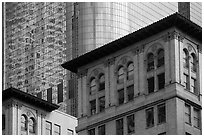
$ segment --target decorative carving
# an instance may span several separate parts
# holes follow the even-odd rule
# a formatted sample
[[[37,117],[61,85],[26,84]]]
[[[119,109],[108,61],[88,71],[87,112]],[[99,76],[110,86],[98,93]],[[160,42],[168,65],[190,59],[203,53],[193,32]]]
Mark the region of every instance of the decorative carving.
[[[104,61],[104,67],[106,67],[110,65],[113,65],[115,62],[115,58],[111,58]]]
[[[103,64],[104,64],[104,67],[108,67],[109,63],[109,60],[105,60]]]
[[[115,63],[115,58],[110,58],[109,60],[109,64],[112,65]]]
[[[99,73],[98,69],[95,69],[94,71],[94,75],[97,76]]]
[[[168,32],[165,36],[164,34],[163,38],[165,42],[168,41],[173,40],[171,39],[176,39],[180,41],[183,41],[184,38],[183,35],[182,35],[176,31],[175,30],[170,32]]]
[[[191,44],[188,43],[188,49],[191,53],[192,49],[192,48]]]
[[[157,45],[153,45],[151,51],[155,52],[157,49]]]
[[[125,56],[122,60],[122,64],[126,64],[127,60]]]

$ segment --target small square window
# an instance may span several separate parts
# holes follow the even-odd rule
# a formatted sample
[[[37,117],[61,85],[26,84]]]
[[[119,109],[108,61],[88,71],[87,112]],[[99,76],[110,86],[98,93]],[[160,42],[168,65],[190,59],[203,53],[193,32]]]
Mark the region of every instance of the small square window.
[[[88,130],[88,134],[91,135],[95,135],[95,128]]]

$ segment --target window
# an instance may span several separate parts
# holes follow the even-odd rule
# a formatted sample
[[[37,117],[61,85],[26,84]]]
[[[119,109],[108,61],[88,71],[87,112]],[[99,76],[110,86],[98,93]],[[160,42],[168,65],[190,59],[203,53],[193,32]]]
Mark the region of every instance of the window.
[[[185,104],[185,121],[186,123],[191,124],[191,110],[190,105]]]
[[[88,130],[88,134],[91,135],[95,135],[95,128]]]
[[[46,121],[46,135],[52,135],[52,123],[48,121]]]
[[[183,51],[184,58],[183,56],[183,63],[184,67],[188,68],[189,64],[188,66],[188,52],[185,48]]]
[[[199,128],[200,126],[200,111],[198,109],[194,108],[194,127],[195,127]]]
[[[99,91],[102,90],[106,89],[105,88],[105,77],[103,73],[99,78]]]
[[[93,94],[95,92],[96,88],[96,79],[94,78],[93,77],[90,83],[90,94]]]
[[[123,135],[123,118],[121,119],[116,120],[116,135]]]
[[[99,112],[101,112],[105,110],[105,96],[101,97],[99,99]]]
[[[191,79],[191,91],[194,93],[196,93],[196,79],[192,78]]]
[[[154,57],[153,53],[149,53],[147,56],[147,71],[149,71],[153,69],[154,69]]]
[[[133,63],[129,63],[129,64],[127,68],[127,72],[128,70],[127,74],[127,78],[128,80],[132,80],[134,77],[134,67]]]
[[[98,135],[105,135],[105,125],[101,125],[103,126],[99,126],[98,129]]]
[[[157,67],[160,67],[164,65],[164,50],[162,49],[161,48],[158,52],[157,65]]]
[[[134,113],[133,115],[127,116],[127,130],[128,134],[131,134],[135,132],[135,126]]]
[[[120,83],[124,82],[124,69],[121,65],[121,67],[119,67],[118,72],[118,83]]]
[[[61,127],[59,125],[55,124],[54,125],[54,135],[60,135],[60,133]]]
[[[74,134],[73,131],[74,130],[68,129],[67,130],[67,135],[73,135]]]
[[[120,89],[118,92],[118,101],[119,105],[124,103],[124,89]]]
[[[153,108],[149,108],[151,109],[147,109],[146,112],[146,126],[147,128],[155,126],[154,125],[154,112]]]
[[[31,116],[29,123],[29,132],[31,133],[35,133],[35,119],[32,117]]]
[[[189,76],[186,74],[184,74],[184,85],[185,89],[189,89]]]
[[[166,111],[165,104],[161,104],[163,105],[159,105],[157,108],[158,114],[158,124],[160,124],[166,122]]]
[[[194,53],[192,53],[191,56],[191,61],[190,59],[191,65],[191,70],[195,72],[196,72],[196,57]]]
[[[158,77],[158,88],[159,90],[164,88],[165,86],[165,73],[161,73],[163,74],[159,74]]]
[[[148,83],[148,93],[153,93],[154,91],[154,77],[149,78],[147,79]]]
[[[2,130],[6,129],[5,128],[5,114],[2,114]]]
[[[96,100],[92,100],[91,102],[90,100],[90,110],[91,108],[90,112],[91,110],[91,115],[95,114],[96,112]]]
[[[23,115],[21,115],[21,131],[27,131],[27,116]]]
[[[130,85],[132,86],[127,87],[128,101],[130,101],[134,99],[134,85]]]

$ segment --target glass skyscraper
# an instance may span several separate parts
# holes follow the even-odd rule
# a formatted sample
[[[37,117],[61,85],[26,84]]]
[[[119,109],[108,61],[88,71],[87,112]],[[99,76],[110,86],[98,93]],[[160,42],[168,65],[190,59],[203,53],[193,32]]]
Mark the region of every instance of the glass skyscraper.
[[[4,71],[3,82],[3,88],[5,89],[11,86],[19,89],[49,101],[61,105],[60,110],[68,113],[77,117],[77,96],[76,75],[65,70],[60,66],[64,62],[70,60],[101,46],[135,31],[141,28],[159,20],[175,12],[179,12],[197,24],[201,26],[201,20],[202,7],[201,3],[189,3],[167,2],[162,2],[156,3],[152,2],[146,3],[138,3],[126,2],[122,3],[116,2],[72,2],[68,3],[46,2],[16,2],[12,3],[4,3],[4,38],[3,73]]]

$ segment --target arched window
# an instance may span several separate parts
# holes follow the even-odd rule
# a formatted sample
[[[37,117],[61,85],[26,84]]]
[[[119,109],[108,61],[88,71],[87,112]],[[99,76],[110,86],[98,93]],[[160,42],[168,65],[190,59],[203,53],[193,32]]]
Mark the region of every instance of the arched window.
[[[35,120],[32,116],[29,121],[29,132],[31,133],[35,133]]]
[[[157,61],[157,67],[163,66],[164,64],[164,51],[165,50],[162,49],[158,50]]]
[[[21,115],[21,131],[24,132],[27,131],[27,116],[25,115]],[[25,133],[21,133],[23,134]]]
[[[120,66],[118,70],[118,82],[121,83],[124,81],[124,67]]]
[[[105,88],[105,78],[104,74],[100,74],[99,79],[99,91],[102,90],[106,89]]]
[[[154,57],[153,53],[149,53],[147,56],[147,71],[149,71],[153,69],[154,69]]]
[[[134,66],[132,62],[128,64],[127,71],[128,69],[127,75],[127,79],[130,80],[134,78]]]
[[[189,65],[188,62],[188,52],[185,48],[183,51],[183,63],[184,67],[187,67],[187,69]]]
[[[94,78],[92,78],[90,84],[90,94],[94,94],[92,93],[96,91],[96,79]]]
[[[191,56],[191,61],[190,59],[191,65],[191,71],[192,69],[195,73],[196,71],[196,57],[194,53],[192,53]]]

